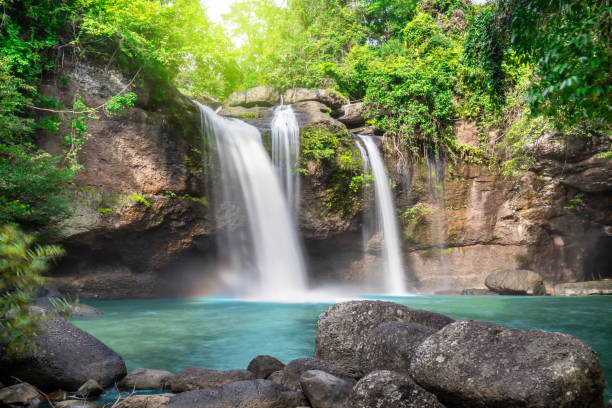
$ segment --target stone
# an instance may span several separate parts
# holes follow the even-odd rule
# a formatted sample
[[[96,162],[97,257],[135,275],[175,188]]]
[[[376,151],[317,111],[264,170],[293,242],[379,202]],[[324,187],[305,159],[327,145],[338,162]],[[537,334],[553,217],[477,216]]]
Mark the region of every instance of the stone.
[[[612,280],[602,280],[600,281],[590,281],[584,282],[564,283],[558,284],[554,286],[554,296],[574,296],[597,295],[612,295]]]
[[[317,327],[315,357],[324,360],[337,368],[357,377],[360,373],[361,354],[364,341],[364,334],[384,323],[395,321],[421,324],[437,330],[452,322],[451,318],[436,313],[410,308],[393,302],[377,301],[349,301],[335,304],[322,313],[318,320]]]
[[[100,406],[90,401],[76,400],[64,400],[66,401],[62,401],[54,403],[55,408],[93,408],[98,407]]]
[[[429,393],[418,385],[407,376],[392,371],[382,370],[371,372],[360,380],[354,387],[348,398],[346,406],[353,408],[444,408],[444,407],[433,394]]]
[[[171,390],[175,393],[181,393],[187,391],[223,386],[225,384],[239,381],[255,379],[255,374],[247,370],[210,370],[197,367],[188,367],[177,373],[171,381]]]
[[[283,381],[284,372],[283,370],[279,370],[272,373],[267,377],[267,379],[276,383],[280,385],[282,385]]]
[[[301,358],[292,361],[284,368],[281,380],[282,385],[292,390],[301,391],[300,379],[302,374],[307,371],[314,370],[323,371],[340,378],[349,381],[353,381],[350,375],[340,370],[326,362],[315,358]]]
[[[231,93],[224,102],[224,106],[230,107],[235,106],[241,106],[249,108],[256,106],[274,106],[280,104],[280,94],[276,88],[268,85],[264,85],[248,89],[245,91]]]
[[[358,103],[349,104],[341,106],[339,109],[333,112],[333,116],[339,121],[346,125],[349,129],[358,128],[366,124],[366,117],[363,116],[363,102],[356,102]]]
[[[172,381],[175,375],[169,371],[148,369],[146,368],[139,368],[130,373],[119,382],[118,387],[121,389],[126,389],[130,390],[134,389],[139,390],[162,390],[169,389]]]
[[[485,281],[485,286],[495,293],[506,295],[546,295],[546,290],[542,277],[538,274],[531,271],[518,269],[516,270],[504,269],[506,270],[497,270],[488,275]]]
[[[343,408],[346,400],[353,387],[354,383],[332,375],[324,371],[316,370],[304,371],[300,378],[301,387],[305,396],[308,400],[313,408]]]
[[[12,408],[15,407],[21,407],[34,408],[38,406],[43,398],[33,386],[24,382],[0,389],[0,406]]]
[[[570,335],[533,330],[522,330],[510,329],[493,323],[464,320],[460,320],[445,327],[425,340],[417,349],[411,364],[411,376],[421,386],[436,395],[441,402],[450,406],[470,408],[511,406],[522,407],[601,407],[605,383],[603,371],[595,354],[588,345]]]
[[[133,395],[121,401],[117,404],[116,408],[163,408],[167,407],[170,400],[175,394],[159,394],[157,395]]]
[[[265,355],[257,355],[250,363],[246,369],[254,373],[257,379],[265,379],[271,374],[276,371],[283,370],[285,366],[281,361],[271,356]]]
[[[94,398],[104,393],[104,389],[94,380],[90,379],[83,384],[77,391],[75,395],[80,398]]]
[[[410,363],[414,355],[416,348],[428,337],[438,330],[415,323],[389,322],[381,325],[370,331],[365,340],[362,350],[360,369],[360,374],[364,375],[370,372],[378,370],[391,370],[402,374],[409,375],[410,371]]]
[[[489,296],[494,295],[496,294],[488,289],[474,288],[466,288],[461,291],[461,295],[466,296]]]
[[[283,387],[269,380],[256,379],[256,380],[232,382],[221,387],[208,388],[180,393],[170,398],[168,405],[171,408],[191,408],[195,407],[208,408],[231,408],[235,407],[254,408],[285,408],[304,406],[307,402],[301,393],[290,391]]]
[[[52,400],[53,401],[59,401],[68,399],[70,397],[70,393],[66,391],[60,389],[48,394],[47,395],[48,399]]]
[[[18,357],[4,355],[0,356],[0,365],[3,369],[0,376],[12,375],[26,381],[44,391],[55,390],[59,388],[71,391],[76,390],[88,380],[92,379],[98,382],[101,387],[109,387],[126,375],[126,368],[123,360],[120,356],[99,340],[60,317],[53,316],[43,321],[40,333],[33,339],[36,349]],[[34,307],[33,313],[42,313],[42,309]]]
[[[71,313],[71,318],[93,318],[104,317],[104,313],[98,309],[92,306],[80,303],[79,303],[75,309]]]
[[[343,105],[348,104],[348,100],[337,92],[332,90],[321,89],[293,88],[287,90],[283,96],[284,104],[295,104],[300,102],[311,101],[319,102],[333,109],[340,109]]]

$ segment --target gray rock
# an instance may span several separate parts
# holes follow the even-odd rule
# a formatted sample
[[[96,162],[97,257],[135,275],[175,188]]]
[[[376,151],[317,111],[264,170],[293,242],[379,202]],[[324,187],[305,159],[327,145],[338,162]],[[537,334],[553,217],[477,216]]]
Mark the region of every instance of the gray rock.
[[[315,358],[301,358],[292,361],[284,368],[281,380],[282,385],[292,390],[301,391],[300,378],[305,371],[315,370],[323,371],[345,380],[353,382],[352,376],[340,370],[326,362]]]
[[[363,102],[356,102],[358,103],[349,104],[341,106],[338,110],[334,111],[333,114],[336,119],[344,124],[349,128],[357,128],[365,125],[366,121],[366,117],[364,117],[363,106]]]
[[[267,377],[267,379],[276,383],[280,385],[282,385],[283,381],[284,372],[283,370],[279,370],[272,373]]]
[[[41,332],[33,339],[36,349],[18,357],[13,357],[5,355],[0,355],[0,376],[3,380],[12,375],[26,381],[44,391],[51,391],[59,388],[71,391],[76,390],[89,379],[94,379],[103,387],[109,387],[126,375],[125,363],[119,355],[94,337],[78,328],[61,317],[53,317],[44,321]],[[34,308],[34,313],[42,313],[42,309]]]
[[[158,394],[156,395],[133,395],[123,400],[118,404],[116,408],[164,408],[168,406],[169,401],[175,394]]]
[[[104,393],[104,390],[95,380],[91,379],[82,384],[77,391],[75,395],[80,398],[94,398]]]
[[[40,404],[42,397],[36,389],[26,382],[18,384],[0,389],[0,406],[9,408],[18,407],[22,407],[35,408]]]
[[[271,356],[265,355],[257,355],[250,363],[246,369],[254,373],[257,379],[265,379],[271,374],[276,371],[283,370],[285,366],[281,361]]]
[[[504,295],[546,295],[546,290],[542,277],[538,274],[534,272],[526,270],[497,270],[486,276],[485,285],[492,291]]]
[[[66,401],[62,401],[54,403],[55,408],[91,408],[98,407],[100,406],[96,404],[88,401],[78,400],[64,400]]]
[[[104,317],[104,313],[98,309],[92,306],[80,303],[71,313],[71,317],[76,318],[95,318]]]
[[[268,85],[264,85],[249,89],[245,91],[232,93],[224,102],[224,106],[241,106],[249,108],[256,106],[274,106],[280,104],[280,93],[273,87]]]
[[[153,390],[162,390],[169,389],[174,376],[174,374],[168,371],[143,368],[139,368],[130,373],[119,382],[118,386],[120,389]]]
[[[362,351],[360,369],[360,374],[364,375],[370,372],[378,370],[388,370],[395,371],[402,374],[409,375],[410,371],[410,363],[417,347],[428,337],[438,330],[415,323],[389,322],[381,325],[370,331],[365,340]]]
[[[603,372],[597,357],[588,345],[570,335],[533,330],[519,330],[506,328],[493,323],[462,320],[451,324],[429,337],[418,347],[411,364],[412,378],[427,390],[437,395],[438,399],[449,406],[470,408],[489,407],[601,407],[605,383]]]
[[[171,381],[171,388],[174,393],[179,393],[188,391],[221,386],[232,382],[255,379],[255,374],[247,370],[229,370],[225,371],[219,370],[211,370],[195,367],[189,367],[177,373]]]
[[[564,283],[558,284],[554,286],[554,296],[574,296],[597,295],[612,295],[612,280],[603,280],[601,281],[590,281],[584,282]]]
[[[346,400],[354,385],[353,381],[347,381],[320,370],[310,370],[303,373],[300,378],[300,383],[304,394],[313,408],[343,408]]]
[[[355,386],[349,396],[346,406],[354,408],[445,408],[435,396],[414,383],[409,377],[395,372],[386,371],[375,371],[362,378]]]
[[[300,102],[311,101],[319,102],[333,109],[338,109],[344,105],[348,104],[348,100],[337,92],[332,90],[324,89],[293,88],[288,90],[283,94],[284,104],[295,104]]]
[[[301,393],[290,391],[283,387],[271,381],[267,380],[257,379],[258,380],[240,381],[226,384],[221,387],[209,388],[185,392],[173,396],[168,403],[168,407],[173,408],[191,408],[195,407],[210,408],[228,408],[232,407],[249,408],[279,408],[303,406],[306,402]]]
[[[461,295],[468,296],[489,296],[494,295],[496,294],[488,289],[474,288],[466,288],[461,291]]]
[[[435,329],[439,329],[452,322],[452,318],[435,313],[411,308],[391,302],[377,301],[351,301],[336,304],[327,309],[319,318],[317,325],[316,347],[315,356],[354,376],[359,376],[361,371],[359,367],[365,334],[381,324],[394,321],[410,323],[418,323]]]

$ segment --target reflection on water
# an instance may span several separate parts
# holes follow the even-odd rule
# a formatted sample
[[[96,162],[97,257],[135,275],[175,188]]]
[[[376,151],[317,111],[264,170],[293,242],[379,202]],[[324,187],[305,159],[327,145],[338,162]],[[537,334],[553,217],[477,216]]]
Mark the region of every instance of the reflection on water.
[[[259,354],[273,355],[286,363],[296,358],[312,356],[314,352],[317,317],[332,303],[314,303],[292,304],[257,302],[247,302],[230,298],[200,298],[189,299],[86,302],[104,311],[107,317],[99,319],[75,319],[74,323],[106,343],[124,358],[129,370],[141,367],[169,370],[175,372],[190,366],[198,366],[210,369],[224,369],[245,368],[253,357]],[[538,329],[568,333],[588,343],[598,353],[607,378],[612,377],[612,297],[578,297],[432,296],[393,297],[363,296],[369,298],[391,300],[408,306],[442,313],[452,317],[492,321],[513,328]],[[611,388],[609,382],[605,398],[610,398]]]

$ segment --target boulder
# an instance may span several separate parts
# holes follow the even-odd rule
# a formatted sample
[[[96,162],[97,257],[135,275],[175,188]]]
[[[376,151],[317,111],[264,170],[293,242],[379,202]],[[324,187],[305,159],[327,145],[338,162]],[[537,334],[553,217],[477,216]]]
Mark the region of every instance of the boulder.
[[[0,406],[12,408],[13,407],[22,407],[35,408],[40,404],[42,397],[36,389],[26,382],[18,384],[0,389]]]
[[[462,320],[451,324],[427,338],[417,349],[411,364],[412,378],[423,387],[436,395],[441,402],[450,406],[470,408],[487,407],[601,407],[605,383],[603,372],[597,357],[587,344],[569,335],[535,330],[519,330],[506,328],[493,323]]]
[[[319,102],[333,109],[340,109],[343,105],[348,104],[348,100],[337,92],[332,90],[324,89],[291,88],[287,90],[283,96],[284,104],[294,104],[299,102],[312,101]]]
[[[47,398],[53,401],[57,401],[66,400],[70,397],[70,393],[66,391],[59,389],[49,394],[48,393]]]
[[[82,384],[77,391],[75,395],[80,398],[94,398],[104,393],[104,390],[95,380],[91,379]]]
[[[339,121],[346,125],[349,129],[358,128],[365,125],[366,119],[363,115],[363,102],[356,102],[358,103],[349,104],[341,106],[340,108],[333,112],[333,116]]]
[[[612,280],[602,280],[600,281],[590,281],[584,282],[564,283],[558,284],[554,286],[554,296],[573,296],[596,295],[612,295]]]
[[[66,401],[62,401],[54,403],[54,406],[57,408],[95,408],[100,406],[90,401],[78,400],[64,400]]]
[[[293,390],[301,391],[300,378],[305,371],[315,370],[323,371],[340,378],[352,382],[353,380],[351,376],[324,361],[314,358],[301,358],[292,361],[287,365],[283,371],[281,378],[281,384],[286,387]]]
[[[157,395],[133,395],[123,400],[118,404],[117,404],[116,408],[164,408],[168,406],[169,401],[175,394],[159,394]]]
[[[228,408],[238,407],[251,408],[286,408],[308,405],[301,392],[290,391],[283,387],[271,381],[267,380],[257,379],[258,380],[240,381],[226,384],[221,387],[209,388],[185,392],[172,396],[168,404],[169,408],[191,408],[195,407]]]
[[[310,370],[303,373],[300,378],[301,387],[305,396],[308,400],[313,408],[343,408],[346,400],[353,387],[354,383],[332,375],[324,371],[316,370]]]
[[[452,322],[451,318],[440,314],[411,308],[391,302],[379,301],[351,301],[335,304],[322,313],[318,320],[317,327],[315,356],[352,375],[359,376],[360,372],[361,355],[365,334],[383,323],[392,322],[418,323],[437,330]]]
[[[281,361],[271,356],[265,355],[257,355],[249,364],[246,370],[253,372],[257,379],[265,379],[271,374],[276,371],[283,370],[285,366]]]
[[[280,94],[276,88],[268,85],[265,85],[256,87],[240,92],[235,92],[229,95],[229,97],[225,100],[224,105],[228,107],[235,106],[241,106],[249,108],[256,106],[274,106],[280,104]]]
[[[93,318],[104,317],[104,313],[98,309],[92,306],[84,304],[79,303],[75,309],[71,313],[71,318]]]
[[[504,295],[546,295],[546,290],[542,277],[538,274],[534,272],[526,270],[497,270],[488,275],[485,281],[485,285],[492,291]]]
[[[126,375],[126,367],[122,358],[99,340],[60,317],[54,316],[43,321],[40,333],[34,339],[35,350],[29,351],[19,357],[4,355],[0,355],[0,374],[3,378],[14,376],[28,382],[44,391],[51,391],[60,388],[71,391],[76,390],[89,379],[95,380],[103,387],[109,387]],[[42,313],[42,309],[33,307],[34,313]]]
[[[375,371],[362,378],[354,387],[348,398],[346,406],[353,408],[444,408],[435,396],[423,389],[408,377],[404,375],[391,371],[381,370],[383,371]]]
[[[176,374],[171,381],[171,390],[175,393],[214,387],[218,387],[232,382],[255,379],[255,374],[247,370],[211,370],[195,367],[188,367]]]
[[[417,347],[428,337],[438,330],[415,323],[389,322],[381,325],[370,331],[364,342],[362,351],[360,368],[361,370],[360,374],[364,375],[370,372],[378,370],[388,370],[395,371],[402,374],[409,375],[410,369],[410,363]]]
[[[134,389],[139,390],[162,390],[169,389],[174,376],[174,374],[168,371],[143,368],[139,368],[130,373],[119,382],[118,387],[121,389],[126,389],[130,390]]]

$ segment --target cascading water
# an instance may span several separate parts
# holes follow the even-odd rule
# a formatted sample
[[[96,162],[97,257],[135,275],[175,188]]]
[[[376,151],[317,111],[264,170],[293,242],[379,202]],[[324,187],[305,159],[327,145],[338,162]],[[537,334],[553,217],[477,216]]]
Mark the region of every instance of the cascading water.
[[[272,147],[272,160],[277,170],[291,210],[296,214],[300,199],[300,195],[299,175],[296,170],[299,157],[299,152],[300,142],[299,135],[300,131],[296,116],[291,106],[282,104],[275,108],[274,115],[271,125]]]
[[[247,225],[246,233],[238,228],[228,231],[229,236],[219,245],[229,253],[232,272],[238,272],[237,279],[231,285],[238,294],[247,296],[255,294],[263,298],[280,299],[291,299],[295,294],[304,292],[307,286],[305,269],[301,250],[292,216],[271,162],[261,140],[261,135],[257,129],[239,120],[221,117],[207,107],[195,102],[199,109],[204,137],[209,139],[211,150],[215,149],[220,179],[220,193],[215,210],[220,225],[229,226],[236,217],[236,211],[221,211],[222,207],[239,207],[246,217]]]
[[[371,137],[363,135],[358,135],[359,141],[364,144],[356,143],[360,151],[364,168],[364,174],[369,171],[370,165],[373,174],[375,190],[375,202],[377,221],[377,228],[380,228],[383,239],[383,247],[385,292],[395,294],[401,294],[406,292],[403,264],[401,255],[395,207],[393,201],[389,184],[389,180],[386,173],[382,157]]]

